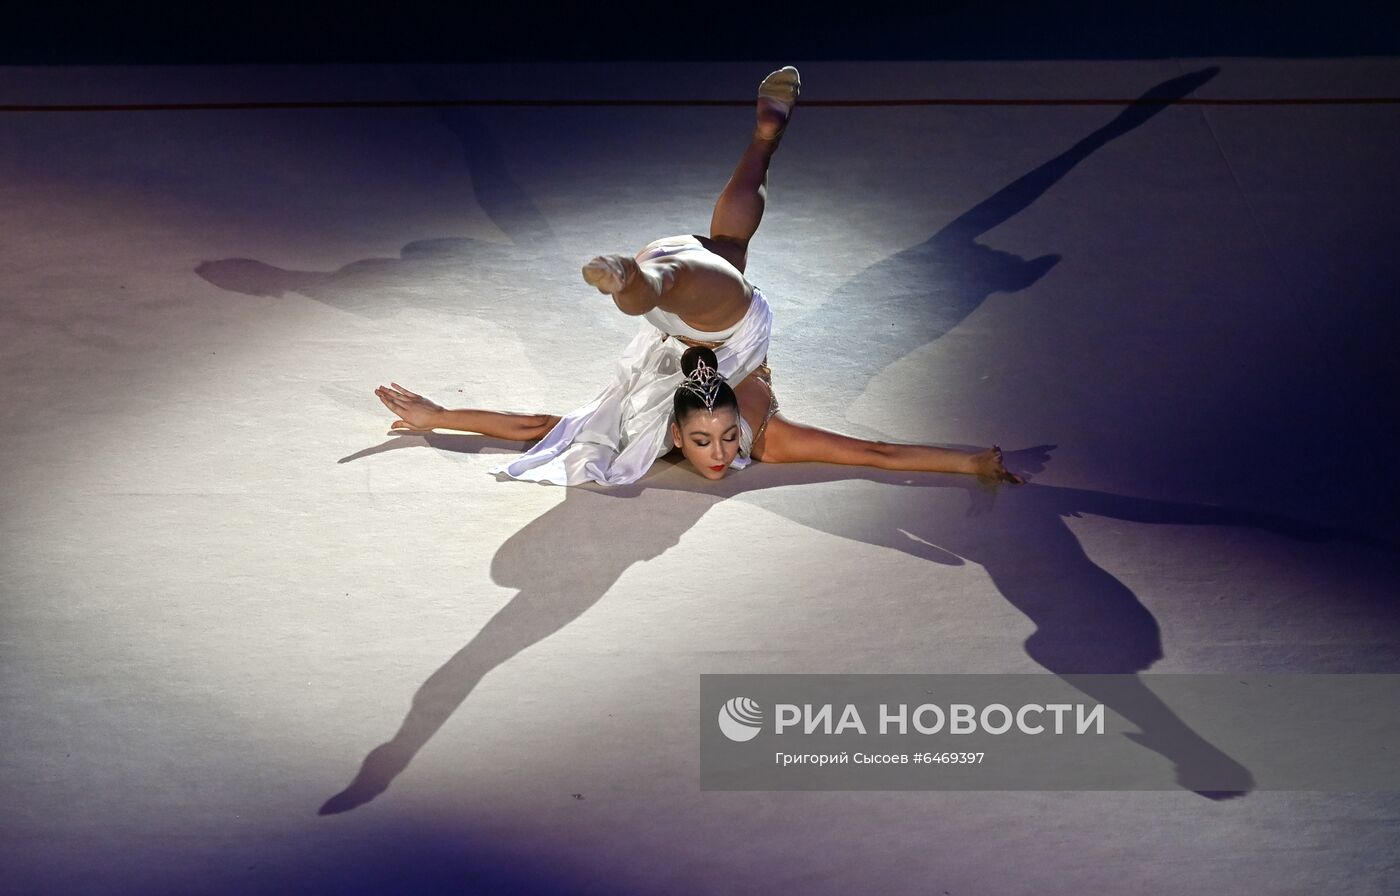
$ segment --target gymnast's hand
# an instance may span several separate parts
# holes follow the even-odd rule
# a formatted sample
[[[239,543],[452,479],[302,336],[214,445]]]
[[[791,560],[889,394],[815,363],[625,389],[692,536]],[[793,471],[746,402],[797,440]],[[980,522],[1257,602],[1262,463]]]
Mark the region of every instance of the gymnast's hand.
[[[623,291],[639,270],[636,260],[630,256],[614,254],[595,257],[582,268],[583,279],[605,295],[615,295]]]
[[[424,397],[411,392],[396,383],[391,383],[391,387],[380,386],[374,392],[388,409],[400,418],[392,423],[390,429],[396,432],[416,432],[429,431],[436,425],[444,409],[439,405]]]

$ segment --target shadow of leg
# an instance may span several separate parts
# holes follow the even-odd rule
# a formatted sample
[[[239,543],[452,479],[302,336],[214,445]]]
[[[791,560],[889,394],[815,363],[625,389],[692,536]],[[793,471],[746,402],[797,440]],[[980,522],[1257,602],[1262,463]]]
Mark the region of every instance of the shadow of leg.
[[[986,566],[1003,595],[1034,622],[1038,629],[1024,643],[1028,656],[1141,729],[1140,733],[1125,736],[1172,761],[1180,786],[1213,799],[1241,796],[1255,788],[1252,773],[1198,735],[1152,692],[1138,674],[1163,657],[1160,629],[1156,619],[1129,588],[1090,559],[1057,515],[1053,528],[1043,528],[1034,543],[1052,552],[1043,563],[1028,562],[1027,556],[1004,556],[989,550],[997,561]]]
[[[413,696],[411,708],[393,739],[371,750],[351,784],[327,801],[317,814],[326,815],[347,811],[370,801],[385,791],[421,749],[461,705],[489,671],[578,618],[601,597],[605,589],[582,589],[572,591],[560,589],[519,593],[487,623],[478,634],[429,677]]]
[[[508,539],[493,559],[492,578],[497,584],[519,588],[517,593],[469,642],[436,670],[415,693],[410,710],[393,738],[370,751],[351,784],[323,804],[318,814],[326,815],[349,811],[383,793],[492,669],[573,622],[603,597],[628,567],[666,552],[718,500],[716,496],[640,488],[600,493],[582,488],[569,488],[564,500]]]
[[[1184,788],[1209,799],[1220,800],[1242,797],[1254,789],[1255,781],[1249,770],[1208,742],[1188,726],[1150,690],[1140,676],[1086,677],[1069,675],[1065,680],[1138,726],[1142,731],[1125,733],[1125,737],[1166,758],[1174,764],[1176,781]]]

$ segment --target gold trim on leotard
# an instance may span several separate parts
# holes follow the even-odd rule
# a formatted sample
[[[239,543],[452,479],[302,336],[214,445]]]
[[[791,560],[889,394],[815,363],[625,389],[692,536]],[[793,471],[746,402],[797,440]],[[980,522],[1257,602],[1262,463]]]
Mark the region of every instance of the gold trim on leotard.
[[[687,337],[670,334],[666,334],[662,339],[673,338],[690,347],[701,347],[713,350],[720,348],[726,343],[723,341],[715,341],[711,342],[692,339]]]
[[[772,384],[772,372],[765,359],[755,370],[753,375],[769,389],[770,401],[769,407],[761,424],[754,434],[750,444],[750,454],[764,433],[769,422],[779,409],[779,405]]]

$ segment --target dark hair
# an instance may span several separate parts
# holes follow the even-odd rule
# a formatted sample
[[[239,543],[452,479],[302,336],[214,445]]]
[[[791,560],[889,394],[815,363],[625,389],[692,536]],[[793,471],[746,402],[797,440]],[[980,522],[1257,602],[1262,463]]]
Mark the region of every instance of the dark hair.
[[[707,408],[703,396],[707,376],[718,376],[718,362],[714,351],[707,347],[695,346],[686,349],[681,358],[681,370],[688,380],[675,391],[673,405],[674,417],[679,426],[693,411],[716,409],[727,407],[739,411],[737,396],[729,385],[721,380],[715,389],[712,408]],[[703,374],[697,379],[693,374],[703,364],[716,372],[711,375]]]

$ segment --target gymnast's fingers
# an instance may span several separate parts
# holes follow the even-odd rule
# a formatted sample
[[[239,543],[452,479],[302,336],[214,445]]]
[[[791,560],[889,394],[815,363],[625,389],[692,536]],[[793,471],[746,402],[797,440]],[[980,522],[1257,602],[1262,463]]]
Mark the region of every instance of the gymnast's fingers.
[[[422,397],[396,383],[391,383],[392,386],[404,394],[412,398],[420,398]]]

